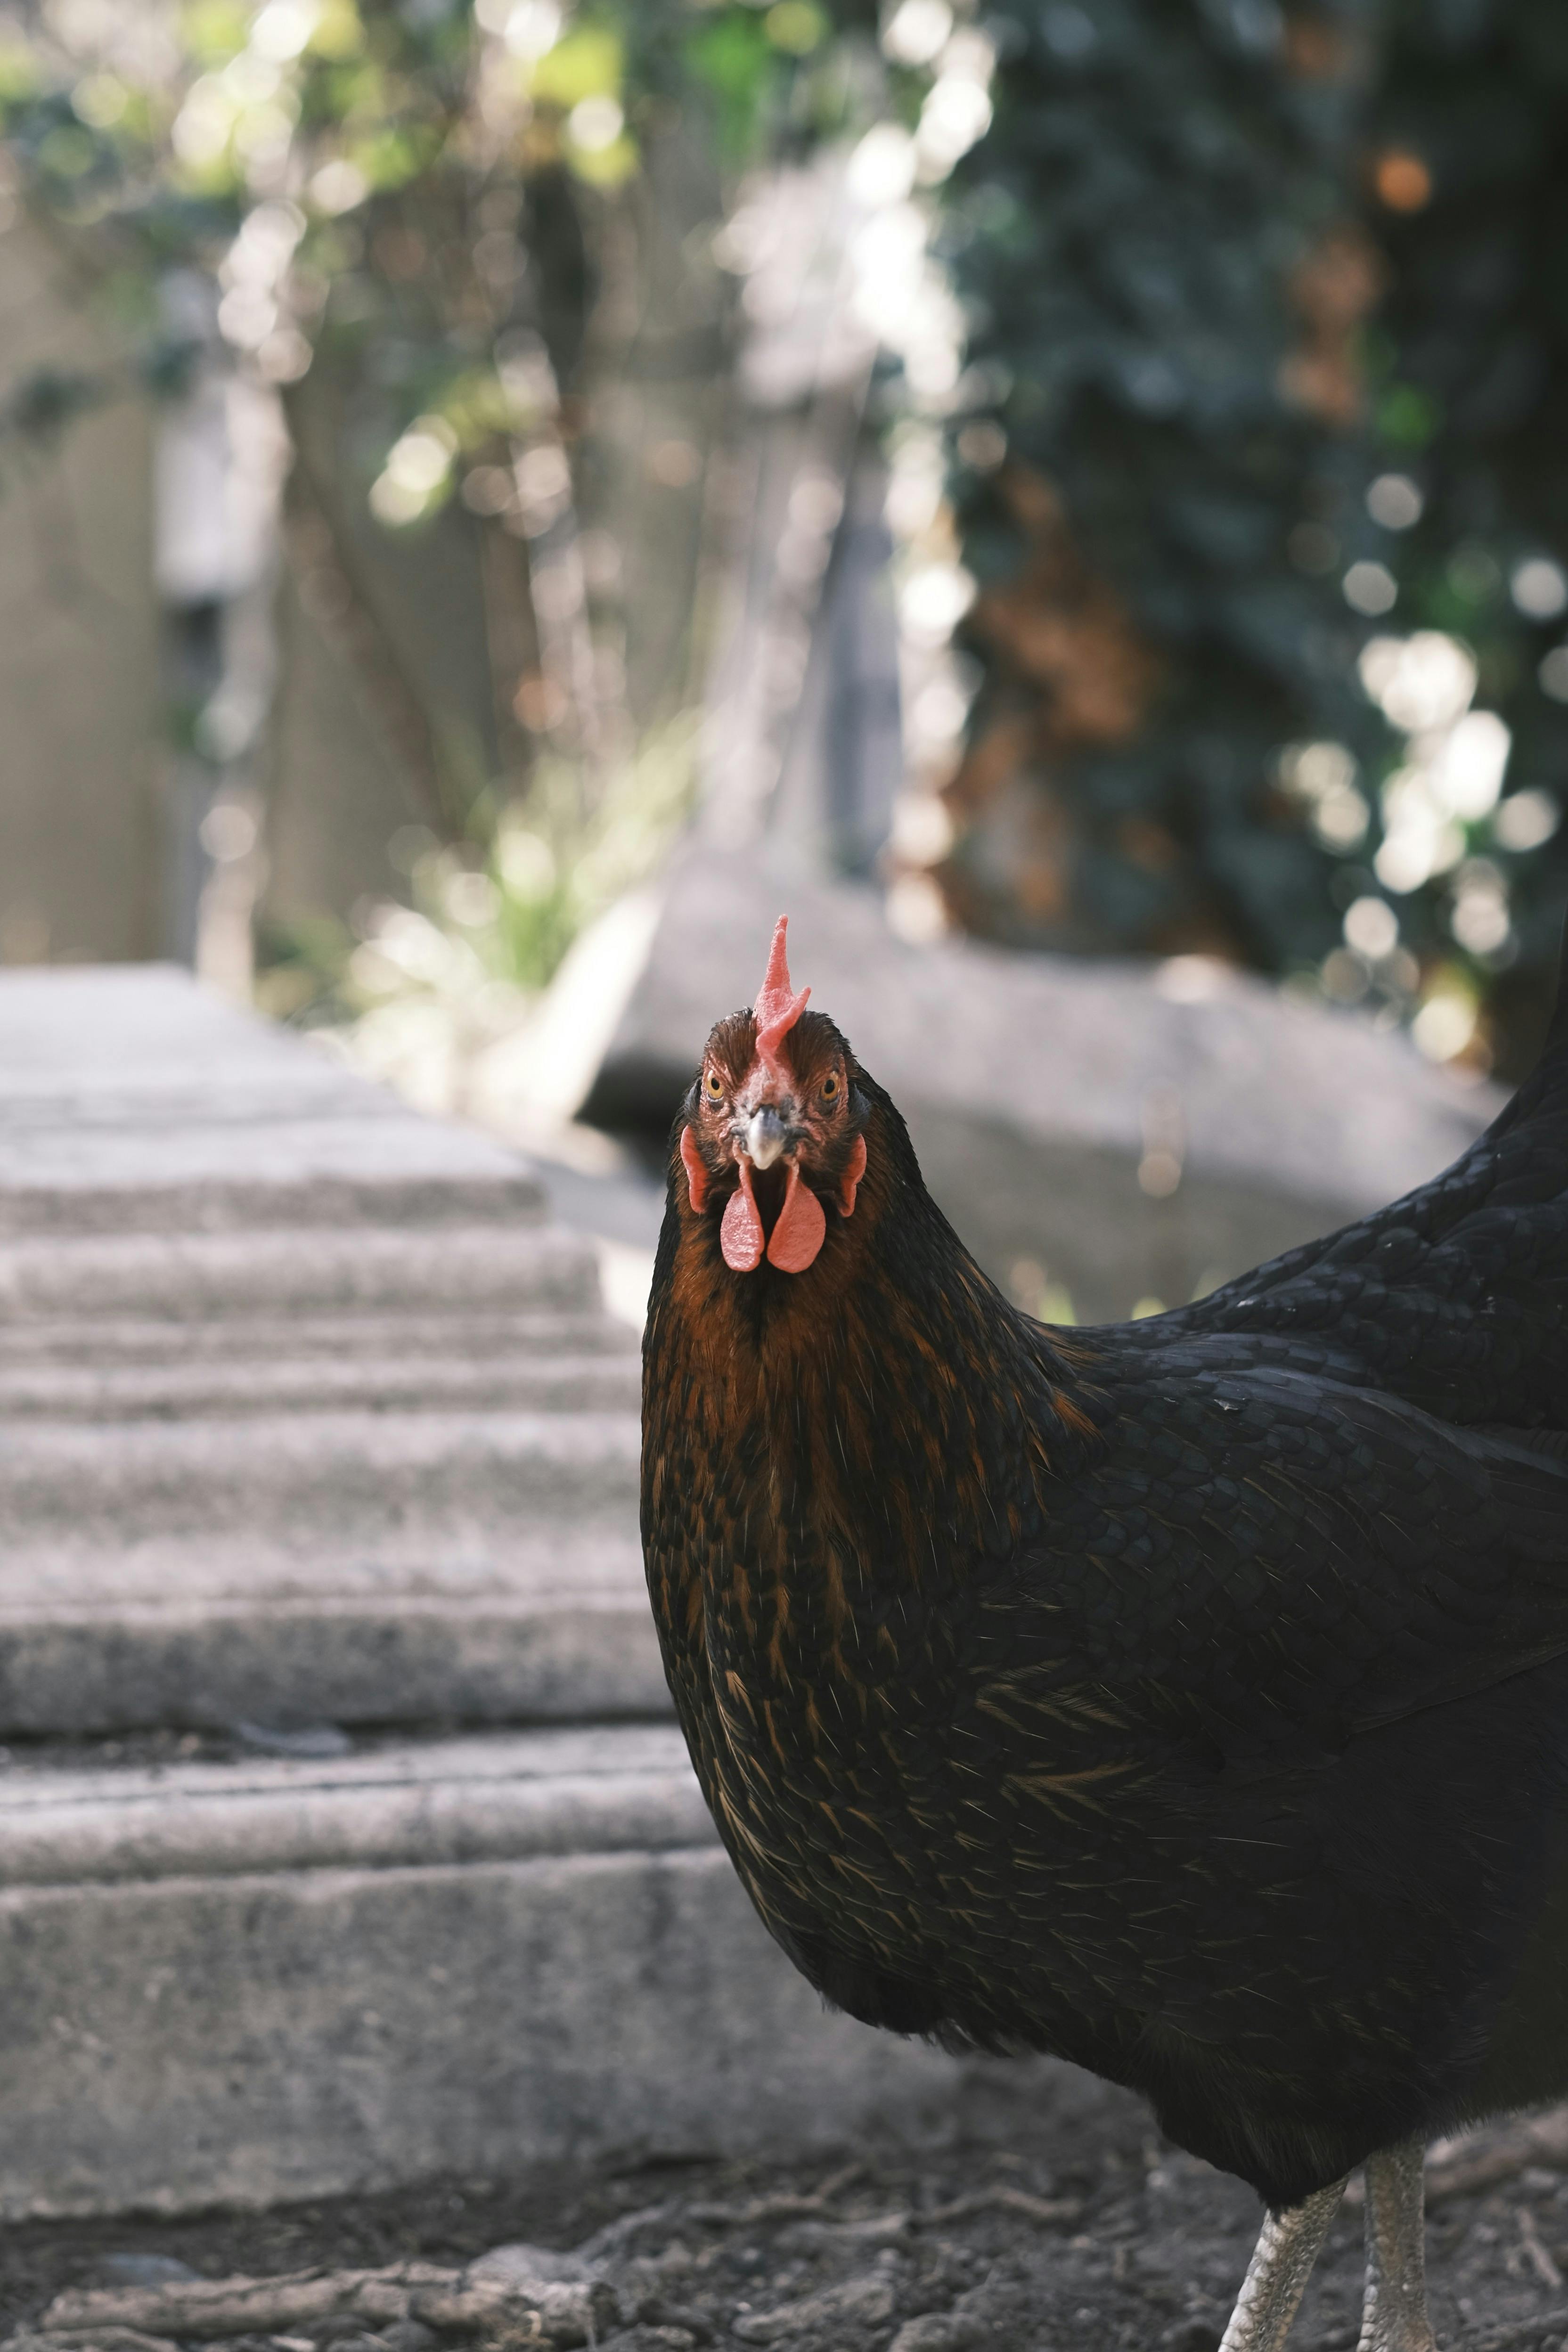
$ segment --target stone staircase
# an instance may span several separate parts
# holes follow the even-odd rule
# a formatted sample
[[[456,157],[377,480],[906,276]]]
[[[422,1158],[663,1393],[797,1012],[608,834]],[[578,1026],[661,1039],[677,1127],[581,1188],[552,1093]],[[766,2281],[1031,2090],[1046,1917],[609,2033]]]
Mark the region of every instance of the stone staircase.
[[[827,2145],[879,2116],[905,2119],[950,2095],[952,2063],[826,2017],[753,1920],[716,1843],[672,1721],[647,1610],[636,1525],[638,1365],[635,1333],[604,1314],[592,1244],[551,1223],[528,1168],[481,1136],[420,1118],[315,1052],[206,998],[177,972],[140,969],[0,977],[0,1734],[11,1759],[0,1776],[0,2216],[255,2201],[510,2168],[547,2156]]]

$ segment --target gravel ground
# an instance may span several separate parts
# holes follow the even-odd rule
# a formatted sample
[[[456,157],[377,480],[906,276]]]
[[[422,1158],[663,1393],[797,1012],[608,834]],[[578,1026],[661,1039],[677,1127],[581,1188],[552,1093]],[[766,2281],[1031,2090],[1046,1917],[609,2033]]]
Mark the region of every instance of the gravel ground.
[[[579,2273],[608,2281],[622,2316],[597,2337],[616,2352],[688,2352],[688,2347],[777,2345],[786,2352],[1214,2352],[1259,2217],[1247,2190],[1158,2141],[1140,2106],[1118,2095],[1034,2119],[1010,2115],[1006,2146],[982,2134],[931,2152],[881,2142],[807,2166],[706,2161],[617,2170],[555,2168],[508,2182],[442,2182],[414,2191],[178,2221],[25,2223],[0,2231],[0,2327],[28,2336],[61,2289],[154,2284],[161,2277],[219,2278],[370,2268],[415,2260],[459,2267],[503,2243],[578,2251]],[[1541,2130],[1486,2135],[1436,2161],[1428,2240],[1434,2320],[1444,2352],[1568,2352],[1568,2117]],[[1359,2329],[1360,2213],[1347,2204],[1292,2336],[1292,2352],[1350,2352]],[[342,2317],[309,2330],[225,2339],[227,2352],[458,2352],[465,2337],[404,2320],[378,2333]],[[90,2335],[110,2352],[137,2352],[137,2341],[80,2331],[49,2339],[63,2352],[84,2352]],[[488,2336],[490,2347],[542,2340],[515,2331]]]

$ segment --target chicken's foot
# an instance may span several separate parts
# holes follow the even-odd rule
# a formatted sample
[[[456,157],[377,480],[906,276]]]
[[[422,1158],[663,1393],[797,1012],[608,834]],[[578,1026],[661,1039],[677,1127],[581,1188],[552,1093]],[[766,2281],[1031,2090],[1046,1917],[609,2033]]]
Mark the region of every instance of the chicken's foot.
[[[1415,2137],[1378,2153],[1367,2160],[1365,2220],[1367,2268],[1363,2317],[1357,2352],[1436,2352],[1426,2304],[1424,2225],[1424,2141]]]
[[[1315,2193],[1299,2205],[1266,2216],[1238,2297],[1220,2346],[1220,2352],[1279,2352],[1346,2185],[1343,2179]]]

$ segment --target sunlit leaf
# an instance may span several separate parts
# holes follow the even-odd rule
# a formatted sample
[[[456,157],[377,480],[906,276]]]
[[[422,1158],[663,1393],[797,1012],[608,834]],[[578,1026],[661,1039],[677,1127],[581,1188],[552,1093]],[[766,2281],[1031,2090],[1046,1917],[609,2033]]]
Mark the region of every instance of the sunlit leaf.
[[[590,97],[618,94],[622,85],[623,48],[619,36],[606,26],[584,24],[569,31],[532,66],[531,80],[533,98],[570,110]]]

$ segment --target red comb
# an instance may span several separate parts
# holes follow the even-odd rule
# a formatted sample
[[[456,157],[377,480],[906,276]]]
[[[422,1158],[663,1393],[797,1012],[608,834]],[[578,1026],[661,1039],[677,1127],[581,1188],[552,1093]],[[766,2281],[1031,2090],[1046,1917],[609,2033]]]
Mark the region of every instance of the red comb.
[[[786,939],[787,917],[780,916],[773,933],[765,976],[753,1008],[758,1054],[770,1076],[781,1076],[776,1058],[778,1045],[805,1008],[810,993],[809,988],[794,994],[787,964]]]

